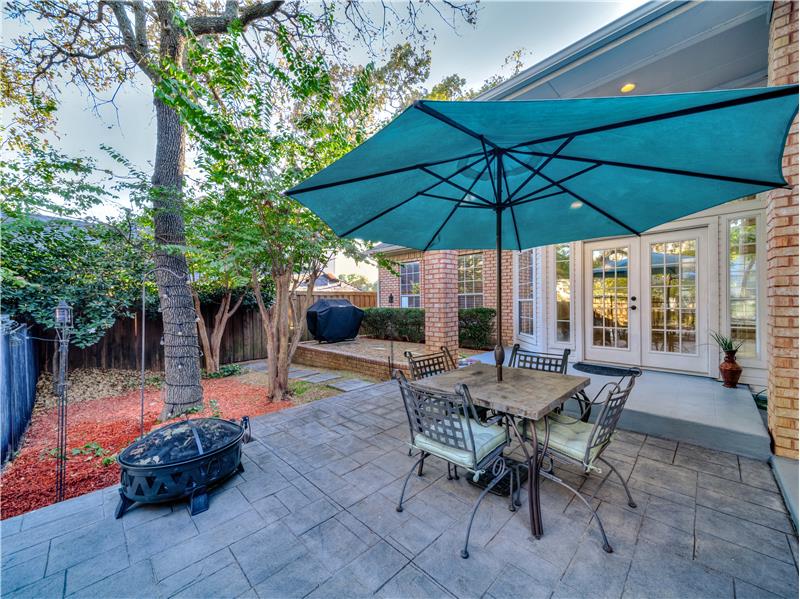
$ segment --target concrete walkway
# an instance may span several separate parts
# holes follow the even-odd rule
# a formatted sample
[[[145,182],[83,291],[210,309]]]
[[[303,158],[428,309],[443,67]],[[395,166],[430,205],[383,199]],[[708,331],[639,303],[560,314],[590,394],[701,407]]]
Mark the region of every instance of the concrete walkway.
[[[615,553],[603,553],[595,526],[573,496],[545,480],[543,487],[544,536],[538,541],[529,536],[526,509],[511,513],[504,499],[489,495],[477,515],[468,561],[459,557],[469,509],[478,492],[464,480],[448,482],[444,464],[431,459],[422,478],[413,477],[405,512],[394,511],[402,480],[410,465],[406,443],[408,426],[396,385],[385,383],[253,419],[254,441],[245,446],[244,470],[213,494],[209,511],[191,518],[184,504],[137,507],[118,521],[113,518],[117,489],[109,488],[2,522],[2,597],[307,597],[543,597],[682,597],[797,597],[797,540],[767,463],[663,439],[621,431],[606,454],[630,482],[638,507],[629,509],[620,486],[609,482],[596,501]],[[582,486],[589,493],[598,482],[594,476]],[[566,478],[581,485],[578,474],[564,471]]]

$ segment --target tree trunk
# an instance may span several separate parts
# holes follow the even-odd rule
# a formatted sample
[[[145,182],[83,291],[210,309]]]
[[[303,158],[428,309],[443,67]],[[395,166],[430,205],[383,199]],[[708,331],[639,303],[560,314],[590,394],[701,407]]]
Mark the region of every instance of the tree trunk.
[[[289,290],[288,281],[291,275],[291,269],[287,275],[274,275],[275,295],[272,305],[268,307],[264,304],[258,279],[257,273],[252,272],[252,285],[261,318],[262,326],[267,339],[267,393],[269,401],[277,401],[288,400],[290,395],[288,381],[288,350],[289,346],[288,329],[288,304]]]
[[[203,357],[205,362],[206,372],[217,372],[213,368],[213,355],[206,325],[202,314],[199,296],[193,287],[191,291],[194,303],[195,311],[197,315],[197,326],[200,342],[202,347]]]
[[[185,238],[181,196],[184,170],[186,135],[178,115],[158,98],[154,98],[157,129],[156,153],[152,181],[152,196],[156,245],[162,247],[155,251],[154,260],[163,323],[166,396],[162,419],[203,404],[203,393],[200,378],[199,350],[195,311],[188,282],[188,269],[184,254]],[[181,63],[185,41],[176,26],[162,27],[159,52],[162,57]],[[158,12],[168,11],[161,18],[166,22],[171,16],[172,9],[167,7],[167,3],[156,3]]]

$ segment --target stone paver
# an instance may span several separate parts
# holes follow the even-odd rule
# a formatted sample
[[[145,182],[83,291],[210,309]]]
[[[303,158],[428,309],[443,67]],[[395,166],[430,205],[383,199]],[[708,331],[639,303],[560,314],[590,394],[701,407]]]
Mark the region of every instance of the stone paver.
[[[139,507],[115,521],[116,489],[103,490],[2,522],[2,597],[344,597],[373,596],[386,598],[525,597],[556,599],[566,597],[797,597],[797,542],[770,468],[758,461],[662,439],[620,431],[606,455],[629,482],[638,506],[630,509],[622,488],[612,477],[596,494],[595,501],[615,551],[609,555],[602,552],[595,522],[567,490],[546,480],[541,487],[545,535],[537,542],[529,533],[527,509],[509,512],[506,500],[489,495],[475,519],[468,561],[459,557],[471,504],[479,492],[464,480],[447,480],[444,463],[427,460],[423,478],[412,476],[403,513],[394,511],[403,479],[414,461],[407,454],[407,421],[395,384],[344,380],[333,383],[351,388],[342,395],[253,419],[254,441],[244,447],[244,471],[213,493],[209,511],[191,518],[185,504]],[[597,489],[598,477],[585,480],[577,470],[560,470],[563,477],[590,495]],[[292,370],[292,378],[314,377],[317,371]]]
[[[328,386],[329,386],[342,391],[352,391],[370,386],[374,383],[372,383],[358,379],[344,379],[346,380],[337,381],[329,383]]]
[[[341,378],[341,375],[334,373],[320,373],[306,377],[302,380],[313,383],[321,383]]]
[[[302,379],[319,374],[319,371],[310,370],[306,370],[301,369],[297,370],[289,371],[288,378],[293,379]]]

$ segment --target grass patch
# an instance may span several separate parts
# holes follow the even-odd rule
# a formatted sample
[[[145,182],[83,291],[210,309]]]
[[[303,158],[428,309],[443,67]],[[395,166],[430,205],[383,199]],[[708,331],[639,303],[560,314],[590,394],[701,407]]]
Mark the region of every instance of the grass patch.
[[[289,380],[289,387],[293,397],[293,403],[298,404],[304,404],[342,393],[323,384],[316,384],[301,380]]]

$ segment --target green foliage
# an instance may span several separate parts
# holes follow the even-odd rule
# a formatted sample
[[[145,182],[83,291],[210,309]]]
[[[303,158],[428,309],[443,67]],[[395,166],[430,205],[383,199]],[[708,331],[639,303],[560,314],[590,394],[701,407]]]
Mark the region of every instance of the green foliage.
[[[743,341],[737,341],[718,332],[712,331],[710,334],[715,343],[716,343],[723,352],[738,351],[744,343]]]
[[[110,465],[106,463],[109,458],[110,450],[104,449],[101,445],[96,442],[90,442],[79,448],[73,448],[70,455],[75,456],[82,455],[86,456],[85,461],[89,461],[96,457],[104,458],[100,462],[105,466]]]
[[[210,379],[224,378],[226,377],[238,375],[242,373],[242,369],[240,365],[236,364],[226,364],[221,366],[217,372],[208,373],[204,371],[203,374],[203,378]]]
[[[394,339],[417,343],[425,342],[425,310],[420,308],[366,308],[361,327],[361,335],[382,339]],[[466,348],[481,349],[490,348],[493,332],[493,325],[496,312],[490,308],[469,308],[459,310],[459,345]]]
[[[496,313],[495,309],[482,307],[474,308],[460,309],[458,313],[459,317],[459,346],[462,347],[476,349],[486,349],[491,347],[492,343],[493,326]]]
[[[383,339],[393,339],[419,343],[423,342],[425,338],[425,316],[424,309],[416,308],[376,308],[366,308],[361,327],[361,333],[367,336]]]

